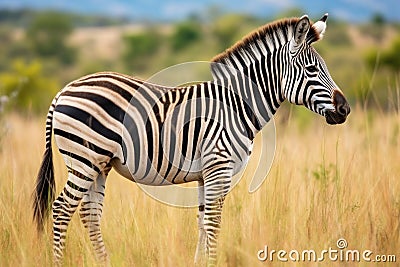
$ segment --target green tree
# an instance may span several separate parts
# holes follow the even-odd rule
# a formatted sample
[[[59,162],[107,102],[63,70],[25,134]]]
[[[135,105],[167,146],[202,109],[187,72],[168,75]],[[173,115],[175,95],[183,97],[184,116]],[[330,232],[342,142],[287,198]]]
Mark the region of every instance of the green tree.
[[[383,26],[386,22],[386,20],[383,14],[379,13],[375,13],[372,17],[371,19],[371,23],[374,25],[379,26]]]
[[[219,45],[220,43],[221,48],[225,48],[232,44],[236,41],[237,37],[236,37],[238,33],[237,32],[240,27],[241,23],[240,19],[240,15],[236,15],[232,14],[233,15],[228,15],[224,16],[215,22],[213,33],[218,41]]]
[[[74,48],[67,46],[67,39],[73,28],[72,23],[68,16],[57,12],[45,12],[37,15],[28,27],[26,35],[27,38],[32,45],[32,48],[35,53],[42,57],[54,57],[66,64],[70,63],[74,60],[76,52]]]
[[[232,45],[246,34],[252,30],[259,25],[255,18],[250,16],[239,14],[228,14],[215,21],[212,32],[216,39],[219,45],[219,50],[223,50]]]
[[[193,43],[200,40],[202,36],[202,33],[201,26],[197,21],[193,20],[189,20],[178,24],[176,26],[174,32],[171,37],[171,43],[173,50],[177,51],[183,49],[187,47]]]
[[[394,72],[398,72],[400,69],[400,37],[399,37],[394,40],[389,48],[382,53],[382,56],[381,61],[382,65],[386,66],[393,70]]]
[[[375,65],[378,64],[383,67],[387,68],[395,72],[399,71],[400,69],[400,37],[399,37],[394,40],[389,48],[385,50],[381,51],[380,51],[376,49],[371,50],[366,54],[365,59],[367,64],[371,69],[375,68]]]
[[[12,102],[16,106],[16,110],[25,113],[37,113],[46,112],[52,99],[59,89],[58,83],[53,79],[45,76],[42,71],[42,64],[37,61],[28,64],[20,60],[17,60],[12,63],[11,71],[0,73],[0,96],[7,96]]]
[[[142,33],[133,34],[125,35],[123,38],[124,48],[123,57],[123,61],[127,67],[132,71],[142,71],[148,67],[149,59],[152,56],[157,52],[160,46],[160,40],[161,36],[155,31],[150,29]]]

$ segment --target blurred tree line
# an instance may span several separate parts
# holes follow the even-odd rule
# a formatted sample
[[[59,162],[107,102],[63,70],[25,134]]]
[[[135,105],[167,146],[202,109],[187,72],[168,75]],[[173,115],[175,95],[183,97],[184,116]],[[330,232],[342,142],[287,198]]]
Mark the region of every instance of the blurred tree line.
[[[76,27],[89,26],[105,26],[126,24],[126,19],[116,20],[50,11],[35,12],[27,10],[13,11],[0,11],[0,45],[2,52],[0,56],[0,96],[9,96],[16,110],[23,113],[44,114],[57,91],[67,82],[94,71],[108,70],[124,72],[144,78],[166,67],[179,63],[195,60],[209,60],[215,55],[232,45],[244,35],[275,18],[263,19],[242,14],[223,14],[212,8],[207,16],[193,15],[182,21],[166,25],[148,23],[142,31],[121,33],[121,48],[116,57],[111,60],[89,57],[81,52],[80,46],[73,46],[69,40]],[[324,58],[334,79],[349,97],[351,102],[369,106],[377,106],[385,110],[390,109],[391,97],[399,93],[400,46],[399,25],[387,23],[382,15],[376,14],[369,22],[354,26],[329,17],[327,32],[323,41],[315,45]],[[299,16],[305,13],[297,9],[291,9],[282,14],[277,15],[276,18]],[[361,37],[372,41],[363,46],[354,43],[354,31],[358,32]]]

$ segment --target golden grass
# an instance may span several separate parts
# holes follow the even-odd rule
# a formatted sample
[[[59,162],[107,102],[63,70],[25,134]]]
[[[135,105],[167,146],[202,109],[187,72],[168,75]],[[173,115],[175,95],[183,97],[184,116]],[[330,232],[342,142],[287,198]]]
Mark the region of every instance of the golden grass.
[[[377,254],[395,254],[400,252],[399,228],[400,212],[400,148],[400,116],[396,114],[377,114],[355,110],[344,125],[334,127],[325,125],[323,119],[314,116],[307,127],[300,127],[294,115],[289,121],[277,123],[277,146],[274,163],[268,178],[257,192],[250,195],[247,191],[254,162],[250,162],[249,171],[226,199],[223,215],[219,246],[219,266],[291,266],[291,263],[257,261],[257,251],[267,245],[271,249],[297,250],[310,249],[321,250],[331,248],[336,249],[336,240],[344,237],[349,243],[348,249],[370,250]],[[196,209],[171,208],[148,197],[134,184],[112,172],[107,182],[106,197],[102,225],[105,242],[110,256],[112,266],[192,266],[197,238]],[[50,224],[45,236],[38,237],[32,220],[31,196],[44,147],[44,120],[24,119],[11,115],[7,120],[8,131],[2,142],[0,160],[0,266],[50,266],[52,257]],[[65,266],[91,266],[96,263],[85,230],[75,215],[69,229],[65,257]],[[59,193],[65,182],[66,170],[58,152],[54,151],[57,187]],[[318,266],[322,263],[304,262],[300,266]],[[361,262],[361,266],[374,266],[374,263]],[[326,259],[325,266],[333,266],[332,262]],[[335,264],[342,266],[344,262]]]

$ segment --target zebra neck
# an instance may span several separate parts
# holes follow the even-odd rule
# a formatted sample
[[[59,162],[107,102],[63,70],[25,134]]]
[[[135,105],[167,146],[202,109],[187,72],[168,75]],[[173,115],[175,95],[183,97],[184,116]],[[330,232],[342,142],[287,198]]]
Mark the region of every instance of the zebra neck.
[[[266,61],[262,62],[252,62],[239,70],[229,66],[218,63],[212,63],[214,82],[235,95],[238,103],[240,103],[237,108],[242,110],[245,117],[242,121],[246,128],[250,139],[254,138],[257,133],[266,125],[284,100],[281,90],[281,82],[279,70],[275,70],[271,67],[266,67]]]
[[[289,42],[293,35],[293,31],[298,19],[287,19],[268,24],[262,27],[245,37],[230,48],[226,50],[212,59],[211,70],[214,80],[231,82],[234,91],[238,93],[243,100],[247,103],[255,113],[261,128],[267,123],[285,99],[281,89],[281,85],[284,74],[283,73],[285,65],[289,63],[289,54],[288,50]]]

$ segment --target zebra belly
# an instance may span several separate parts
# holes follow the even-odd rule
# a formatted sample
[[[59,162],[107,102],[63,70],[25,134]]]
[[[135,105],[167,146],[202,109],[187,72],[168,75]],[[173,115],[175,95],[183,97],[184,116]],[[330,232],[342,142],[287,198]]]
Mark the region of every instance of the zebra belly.
[[[154,170],[150,170],[146,176],[137,176],[133,175],[128,166],[123,164],[118,158],[113,158],[110,163],[117,173],[126,178],[134,182],[147,185],[161,186],[174,184],[178,184],[190,182],[197,181],[201,179],[201,172],[190,172],[175,169],[170,172],[175,175],[170,175],[166,176],[162,174],[158,173]]]

